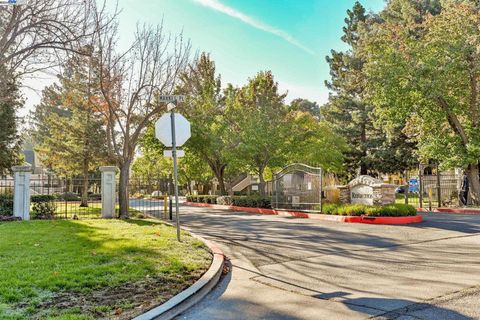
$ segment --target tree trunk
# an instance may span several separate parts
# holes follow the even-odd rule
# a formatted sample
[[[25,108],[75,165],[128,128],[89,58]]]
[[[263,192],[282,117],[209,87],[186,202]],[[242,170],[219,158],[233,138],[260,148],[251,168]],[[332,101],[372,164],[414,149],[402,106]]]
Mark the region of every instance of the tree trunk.
[[[220,192],[222,196],[227,195],[224,178],[225,165],[221,165],[220,167],[217,167],[213,170],[218,181],[220,189]]]
[[[88,207],[88,189],[89,185],[88,170],[88,166],[86,169],[84,166],[83,175],[83,181],[82,194],[80,207]]]
[[[259,192],[262,197],[265,196],[265,181],[263,176],[264,172],[264,168],[265,167],[261,166],[258,168],[259,180],[260,178],[259,188]]]
[[[366,136],[366,126],[365,122],[362,123],[361,132],[361,144],[362,156],[360,162],[360,175],[367,175],[368,173],[368,168],[366,164],[365,163],[365,159],[367,155],[366,146],[367,137]]]
[[[130,161],[125,161],[127,162],[122,163],[120,167],[120,172],[119,191],[119,219],[129,219],[129,205],[128,186],[130,170]]]
[[[480,203],[480,186],[479,171],[478,164],[470,164],[467,169],[466,172],[468,176],[470,186],[470,190],[469,195],[471,197],[471,201],[473,205],[479,205]]]

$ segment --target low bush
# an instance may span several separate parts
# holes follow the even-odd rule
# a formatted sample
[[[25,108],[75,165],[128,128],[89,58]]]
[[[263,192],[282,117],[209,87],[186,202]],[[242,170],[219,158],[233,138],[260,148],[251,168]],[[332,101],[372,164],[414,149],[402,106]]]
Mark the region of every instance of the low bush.
[[[144,194],[142,193],[137,192],[133,194],[132,197],[132,198],[137,199],[142,199],[144,198]]]
[[[0,194],[0,216],[12,216],[13,214],[13,203],[14,203],[13,199],[13,195],[9,193],[4,193]]]
[[[337,214],[337,210],[339,206],[340,205],[332,203],[329,203],[325,204],[321,207],[323,208],[322,213],[330,215],[335,215]]]
[[[102,195],[99,193],[92,193],[88,195],[88,199],[94,201],[98,201],[102,199]]]
[[[54,202],[56,198],[54,195],[31,195],[32,210],[31,208],[32,214],[32,219],[44,220],[53,219],[55,215],[56,209],[56,205]]]
[[[31,198],[31,202],[34,203],[52,202],[55,201],[56,197],[53,195],[32,195]]]
[[[67,193],[63,193],[55,195],[55,196],[58,200],[69,201],[80,201],[81,199],[81,198],[78,194],[71,192],[65,192]]]
[[[271,199],[266,197],[256,196],[233,196],[232,199],[232,204],[235,206],[245,207],[264,208],[271,208]]]
[[[245,207],[268,208],[271,208],[271,200],[269,197],[253,196],[222,196],[200,195],[197,196],[193,195],[191,196],[187,196],[187,201],[192,202],[212,204],[232,205],[236,206]]]
[[[374,217],[389,217],[410,216],[414,216],[417,214],[416,210],[413,206],[409,205],[401,204],[390,204],[382,206],[377,206],[354,204],[346,204],[342,205],[330,204],[324,204],[322,213],[333,215],[356,216],[362,216],[362,215]]]
[[[217,204],[217,203],[216,199],[217,201],[218,196],[207,195],[203,196],[203,203],[212,204]]]
[[[231,196],[221,196],[217,198],[217,204],[222,205],[231,205],[233,204],[233,200]]]
[[[358,216],[365,215],[365,214],[367,207],[366,205],[354,204],[350,204],[352,205],[339,206],[337,209],[337,213],[338,215],[351,216]]]

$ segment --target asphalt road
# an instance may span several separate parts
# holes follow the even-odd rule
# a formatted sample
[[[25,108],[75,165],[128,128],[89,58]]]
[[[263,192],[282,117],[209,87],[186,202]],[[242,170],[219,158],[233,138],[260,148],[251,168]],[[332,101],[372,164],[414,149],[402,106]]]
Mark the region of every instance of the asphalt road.
[[[340,223],[237,213],[200,208],[182,207],[182,224],[197,233],[216,242],[224,251],[231,263],[232,269],[205,299],[177,319],[207,320],[218,319],[367,319],[480,319],[480,216],[434,214],[425,216],[426,222],[412,226],[386,226]]]

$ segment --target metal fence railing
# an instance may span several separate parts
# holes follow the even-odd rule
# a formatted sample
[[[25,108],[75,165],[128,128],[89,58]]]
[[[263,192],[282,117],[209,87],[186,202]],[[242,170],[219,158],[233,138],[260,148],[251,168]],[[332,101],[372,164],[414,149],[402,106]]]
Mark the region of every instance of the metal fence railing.
[[[164,196],[172,193],[170,189],[172,188],[170,179],[166,177],[142,177],[134,176],[129,181],[128,187],[129,199],[129,212],[131,216],[142,215],[158,217],[163,217],[165,205],[164,202]]]
[[[14,180],[11,178],[0,178],[0,216],[9,216],[13,215],[13,204],[14,184]]]
[[[408,179],[408,184],[401,186],[401,188],[397,189],[396,200],[397,203],[407,203],[414,206],[414,207],[430,209],[442,207],[459,207],[459,193],[461,180],[461,177],[457,175],[449,173],[438,173],[434,172],[434,174],[420,174],[412,178]]]
[[[35,212],[35,208],[36,198],[40,201],[46,201],[41,197],[47,195],[51,207],[43,208],[44,211],[48,211],[55,219],[89,219],[101,217],[101,178],[98,176],[90,176],[86,178],[80,177],[64,177],[41,176],[37,177],[33,177],[30,182],[30,190],[32,197],[32,205],[33,215],[42,213],[40,212]]]

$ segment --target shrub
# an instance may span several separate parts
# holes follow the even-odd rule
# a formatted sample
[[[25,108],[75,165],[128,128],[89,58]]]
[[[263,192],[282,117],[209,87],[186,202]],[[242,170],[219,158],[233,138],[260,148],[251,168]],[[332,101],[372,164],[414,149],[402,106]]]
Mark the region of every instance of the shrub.
[[[271,199],[266,197],[254,196],[236,196],[232,197],[232,204],[236,206],[245,207],[266,208],[271,208]]]
[[[56,206],[54,202],[56,197],[52,195],[35,195],[31,196],[32,208],[32,218],[35,219],[45,220],[48,219],[53,219],[56,211]]]
[[[230,196],[221,196],[216,199],[217,200],[217,204],[224,205],[232,205],[233,201],[232,197]]]
[[[57,198],[53,195],[32,195],[31,198],[31,202],[34,203],[38,203],[51,202],[55,201],[55,198]]]
[[[133,194],[132,197],[132,198],[137,199],[142,199],[144,198],[144,194],[137,192]]]
[[[13,195],[9,193],[4,193],[6,194],[1,193],[3,194],[0,194],[0,216],[12,216],[13,214],[13,203],[14,203],[13,199]]]
[[[196,196],[188,196],[187,199],[188,201],[195,202],[211,204],[215,204],[232,205],[246,207],[267,208],[271,208],[271,200],[269,197],[251,196],[223,196],[201,195]]]
[[[65,192],[67,193],[57,194],[55,197],[60,200],[67,201],[80,201],[81,199],[81,198],[78,194],[71,192]]]
[[[335,215],[337,214],[337,210],[339,206],[338,204],[329,203],[322,205],[322,213],[330,215]]]
[[[413,206],[409,205],[401,204],[392,204],[381,206],[376,206],[353,204],[336,205],[332,204],[327,204],[323,206],[323,214],[333,214],[349,216],[360,216],[362,215],[374,217],[379,217],[381,216],[386,217],[413,216],[417,215],[416,210]]]
[[[352,204],[350,205],[340,206],[337,208],[337,212],[339,215],[350,216],[359,216],[364,215],[366,210],[367,206],[359,204]]]
[[[102,195],[98,193],[92,193],[88,195],[88,198],[89,200],[98,201],[102,199]]]
[[[413,206],[409,205],[401,204],[390,204],[380,208],[380,214],[383,216],[415,216],[416,214],[416,210]]]

